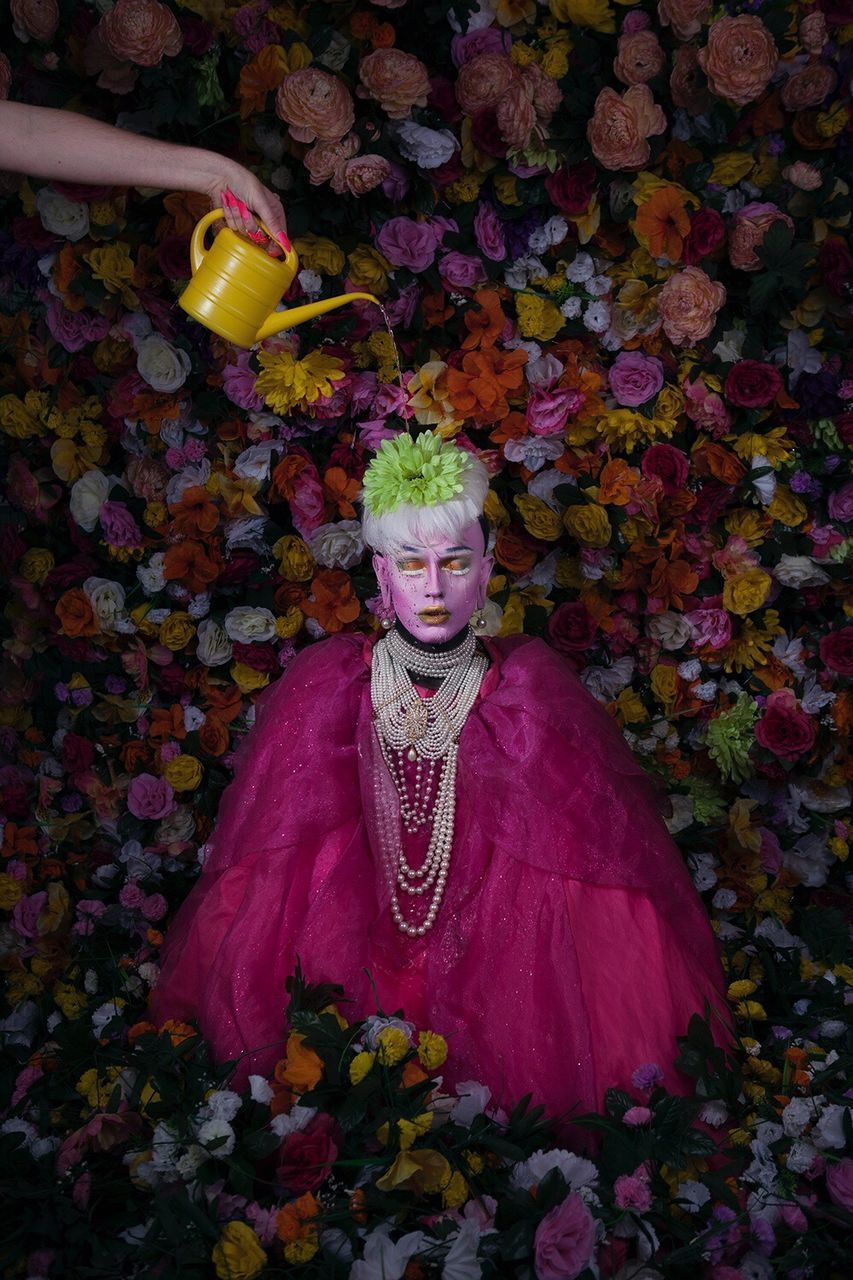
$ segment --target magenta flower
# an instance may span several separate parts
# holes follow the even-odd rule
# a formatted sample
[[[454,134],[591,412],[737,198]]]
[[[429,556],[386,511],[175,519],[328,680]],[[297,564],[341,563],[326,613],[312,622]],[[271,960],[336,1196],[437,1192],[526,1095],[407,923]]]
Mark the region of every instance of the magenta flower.
[[[127,801],[130,812],[137,818],[159,820],[173,812],[175,807],[175,792],[166,779],[143,773],[133,778],[129,786]]]
[[[572,1280],[588,1266],[592,1257],[595,1241],[595,1223],[589,1210],[579,1194],[574,1191],[559,1205],[547,1213],[537,1227],[534,1246],[536,1274],[539,1280]]]

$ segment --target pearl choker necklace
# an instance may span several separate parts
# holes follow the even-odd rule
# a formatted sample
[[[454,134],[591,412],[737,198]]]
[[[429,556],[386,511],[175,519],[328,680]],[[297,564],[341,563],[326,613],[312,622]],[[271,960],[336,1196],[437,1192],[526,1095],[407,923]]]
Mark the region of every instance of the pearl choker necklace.
[[[455,823],[455,789],[459,736],[475,700],[489,663],[477,650],[475,634],[469,629],[463,642],[453,650],[433,652],[418,649],[394,630],[375,644],[371,676],[371,693],[375,726],[382,753],[398,795],[403,828],[412,835],[428,824],[432,830],[423,866],[412,869],[404,854],[401,831],[383,833],[383,839],[393,840],[393,848],[382,850],[391,869],[391,911],[397,927],[410,937],[422,936],[433,926],[447,882]],[[419,925],[406,918],[400,904],[399,893],[418,898],[431,892],[432,896],[426,914]],[[409,674],[442,678],[442,683],[431,698],[420,698]],[[415,765],[413,783],[406,782],[405,760]]]

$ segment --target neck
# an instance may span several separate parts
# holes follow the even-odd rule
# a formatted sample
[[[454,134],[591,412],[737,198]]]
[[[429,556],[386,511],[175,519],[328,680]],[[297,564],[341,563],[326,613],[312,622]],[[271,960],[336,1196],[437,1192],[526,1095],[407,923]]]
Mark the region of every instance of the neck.
[[[431,653],[440,653],[449,652],[457,648],[464,642],[467,632],[467,627],[463,627],[457,634],[446,641],[432,644],[423,641],[415,636],[397,619],[394,624],[395,630],[409,643],[414,647],[424,652]]]

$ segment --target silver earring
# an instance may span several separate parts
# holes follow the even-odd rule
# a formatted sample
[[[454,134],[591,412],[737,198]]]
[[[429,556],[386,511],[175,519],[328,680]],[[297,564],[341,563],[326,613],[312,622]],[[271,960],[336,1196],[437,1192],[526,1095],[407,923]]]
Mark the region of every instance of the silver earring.
[[[385,630],[390,630],[393,625],[393,618],[386,617],[381,620],[381,627]]]
[[[484,629],[487,625],[487,621],[485,617],[483,608],[475,611],[474,618],[475,619],[474,624],[477,629]]]

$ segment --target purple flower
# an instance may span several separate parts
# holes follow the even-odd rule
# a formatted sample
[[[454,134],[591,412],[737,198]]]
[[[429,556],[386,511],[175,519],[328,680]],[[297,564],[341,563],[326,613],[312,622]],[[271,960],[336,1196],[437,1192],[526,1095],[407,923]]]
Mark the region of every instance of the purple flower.
[[[406,267],[416,273],[424,271],[433,264],[440,237],[435,228],[425,222],[416,222],[410,218],[400,216],[388,220],[382,227],[376,239],[376,246],[392,265]]]
[[[259,411],[263,406],[263,399],[255,390],[256,373],[249,367],[249,352],[245,351],[238,354],[233,362],[226,364],[223,373],[223,388],[228,399],[234,404],[247,411]]]
[[[663,1073],[659,1065],[655,1063],[646,1063],[636,1068],[631,1077],[631,1082],[634,1087],[649,1092],[663,1081]]]
[[[404,169],[391,160],[389,174],[383,182],[381,188],[383,193],[391,204],[398,203],[404,199],[409,187],[409,179]]]
[[[591,1262],[595,1243],[595,1223],[589,1210],[579,1194],[574,1191],[559,1205],[549,1211],[543,1218],[536,1229],[534,1247],[537,1280],[574,1280]]]
[[[142,544],[142,534],[134,518],[124,503],[107,500],[100,508],[99,516],[105,539],[112,547],[136,547]]]
[[[834,520],[844,523],[850,523],[853,519],[853,480],[849,480],[831,493],[828,499],[827,507],[829,516]]]
[[[17,933],[26,938],[32,938],[36,936],[38,931],[37,924],[40,913],[47,901],[47,891],[41,891],[21,898],[13,909],[12,918],[13,927]]]
[[[82,708],[91,705],[93,698],[91,688],[85,687],[71,691],[70,698],[73,706],[77,708]]]
[[[623,406],[634,407],[644,404],[658,393],[663,385],[664,375],[662,362],[656,357],[649,357],[638,351],[627,352],[623,351],[617,357],[610,369],[610,388],[617,402]]]
[[[849,1211],[853,1211],[853,1159],[845,1158],[828,1166],[826,1172],[826,1186],[830,1199],[837,1205]]]
[[[47,309],[45,317],[50,334],[65,350],[72,353],[78,351],[91,342],[100,341],[109,332],[110,322],[105,316],[93,315],[84,311],[75,312],[67,309],[59,299],[54,298]]]
[[[127,684],[125,679],[116,675],[110,675],[105,678],[105,689],[107,693],[114,695],[119,695],[125,691]]]
[[[582,406],[585,398],[583,393],[573,388],[549,388],[542,386],[533,386],[530,391],[526,413],[528,428],[532,434],[540,436],[556,435],[564,430],[570,416]]]
[[[507,251],[503,225],[493,206],[486,202],[480,202],[473,223],[475,238],[478,247],[483,256],[492,261],[499,262],[506,258]]]
[[[128,808],[133,815],[141,819],[161,819],[174,811],[175,805],[174,790],[167,780],[147,773],[143,773],[133,778],[129,786],[127,800]]]
[[[644,1106],[635,1106],[630,1108],[622,1115],[622,1122],[630,1127],[638,1127],[646,1125],[651,1122],[652,1114],[651,1110]]]
[[[614,1186],[614,1198],[616,1207],[625,1210],[634,1210],[641,1213],[646,1211],[651,1207],[652,1199],[649,1187],[645,1180],[629,1175],[623,1175],[616,1179]]]
[[[731,638],[731,619],[725,609],[704,608],[688,611],[684,616],[690,627],[694,644],[698,647],[708,646],[714,649],[723,648]]]
[[[770,1257],[776,1245],[776,1238],[774,1230],[770,1222],[765,1219],[758,1217],[751,1221],[751,1231],[756,1251],[766,1257]]]
[[[486,275],[479,257],[465,254],[452,250],[443,255],[439,263],[439,272],[446,289],[470,289],[485,282]]]

